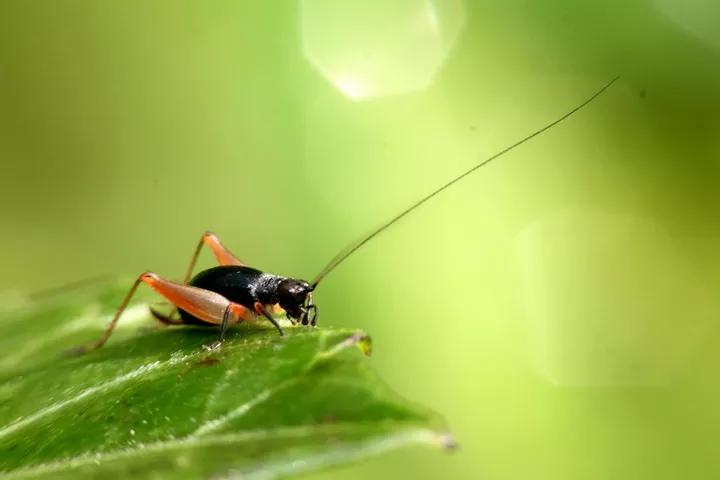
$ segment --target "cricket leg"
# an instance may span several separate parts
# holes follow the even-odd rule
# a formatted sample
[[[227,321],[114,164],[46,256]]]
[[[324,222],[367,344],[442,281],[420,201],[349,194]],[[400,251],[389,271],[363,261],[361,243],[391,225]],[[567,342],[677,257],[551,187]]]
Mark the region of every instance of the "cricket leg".
[[[263,304],[259,302],[255,302],[253,306],[254,311],[259,315],[263,315],[267,319],[276,327],[282,337],[284,332],[275,318],[274,318]]]
[[[210,345],[203,345],[203,348],[210,351],[219,349],[224,341],[225,334],[229,325],[230,321],[231,313],[229,309],[226,309],[223,316],[220,333],[218,339]]]
[[[149,308],[150,312],[154,318],[158,320],[161,324],[166,325],[179,325],[183,324],[182,319],[173,316],[179,312],[175,307],[169,314],[165,314],[157,310],[151,305]]]
[[[187,283],[191,279],[193,270],[203,245],[209,246],[217,261],[221,265],[238,265],[242,266],[246,265],[245,263],[236,257],[226,248],[222,245],[218,237],[211,232],[207,231],[203,235],[197,245],[184,278],[183,283]]]
[[[203,321],[212,324],[223,324],[230,325],[243,321],[253,321],[256,315],[247,308],[239,304],[230,301],[218,293],[203,289],[169,281],[152,272],[145,272],[138,277],[123,301],[107,328],[96,342],[79,347],[72,352],[80,354],[100,348],[105,344],[140,283],[145,283],[176,306]]]

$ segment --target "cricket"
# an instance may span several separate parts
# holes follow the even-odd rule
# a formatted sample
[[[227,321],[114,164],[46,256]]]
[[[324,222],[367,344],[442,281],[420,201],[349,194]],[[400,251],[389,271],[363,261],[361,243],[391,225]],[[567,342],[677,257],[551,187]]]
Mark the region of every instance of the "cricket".
[[[97,341],[72,349],[69,353],[82,354],[101,348],[108,340],[140,284],[146,284],[175,307],[171,314],[163,314],[151,308],[152,315],[164,324],[175,325],[184,324],[219,327],[219,338],[207,348],[216,349],[222,345],[228,328],[240,322],[251,322],[263,317],[275,327],[280,335],[284,335],[283,329],[275,317],[285,315],[292,325],[317,326],[318,308],[313,301],[313,294],[321,282],[336,268],[359,249],[400,220],[440,193],[479,169],[559,124],[591,103],[617,81],[618,76],[607,83],[585,100],[563,115],[484,160],[438,187],[378,227],[368,235],[344,248],[327,263],[311,282],[261,271],[246,264],[225,247],[217,236],[210,232],[203,234],[196,247],[182,282],[168,280],[153,272],[144,272],[137,277],[110,322]],[[193,275],[193,270],[203,246],[210,249],[219,265]]]

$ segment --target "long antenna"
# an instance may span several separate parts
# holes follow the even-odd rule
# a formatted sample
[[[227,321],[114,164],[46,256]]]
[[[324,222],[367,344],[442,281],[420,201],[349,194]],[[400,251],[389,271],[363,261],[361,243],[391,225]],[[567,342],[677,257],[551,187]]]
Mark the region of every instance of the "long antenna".
[[[480,162],[480,163],[431,192],[383,224],[363,239],[346,247],[335,256],[330,261],[314,279],[311,285],[313,289],[334,269],[356,251],[372,239],[402,218],[441,192],[475,171],[555,126],[574,114],[589,104],[609,88],[613,84],[621,77],[615,77],[582,103],[552,122],[530,134],[506,148]]]

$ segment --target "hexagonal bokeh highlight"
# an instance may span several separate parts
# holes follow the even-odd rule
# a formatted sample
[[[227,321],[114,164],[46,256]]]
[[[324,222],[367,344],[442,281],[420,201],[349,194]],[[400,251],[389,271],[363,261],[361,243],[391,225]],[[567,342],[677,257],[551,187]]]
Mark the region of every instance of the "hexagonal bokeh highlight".
[[[333,85],[351,99],[360,100],[419,91],[428,87],[445,60],[461,30],[465,19],[463,0],[366,0],[348,1],[326,0],[301,0],[301,32],[305,56]]]

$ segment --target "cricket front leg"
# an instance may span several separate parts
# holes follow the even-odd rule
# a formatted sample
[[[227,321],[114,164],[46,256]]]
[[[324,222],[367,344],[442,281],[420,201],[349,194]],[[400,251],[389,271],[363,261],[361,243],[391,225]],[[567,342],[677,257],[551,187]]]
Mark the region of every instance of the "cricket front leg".
[[[281,327],[277,321],[263,304],[259,302],[255,302],[253,308],[256,314],[263,316],[273,324],[276,328],[281,336],[285,335]]]

